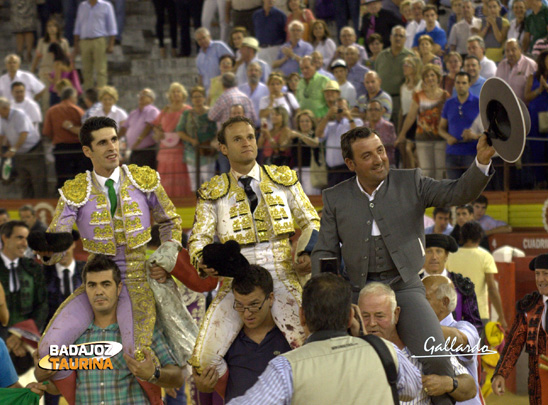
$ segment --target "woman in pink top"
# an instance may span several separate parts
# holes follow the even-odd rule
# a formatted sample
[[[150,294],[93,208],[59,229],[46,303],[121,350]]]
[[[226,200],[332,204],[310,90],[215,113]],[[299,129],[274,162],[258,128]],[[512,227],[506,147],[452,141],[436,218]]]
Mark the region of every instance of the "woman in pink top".
[[[311,42],[310,29],[310,23],[314,21],[315,18],[311,10],[304,7],[302,0],[288,0],[287,5],[290,12],[287,18],[286,27],[287,37],[287,41],[289,41],[289,35],[288,26],[292,21],[297,20],[303,23],[304,27],[303,40],[307,42]]]
[[[192,108],[185,104],[188,94],[184,86],[177,82],[173,82],[169,87],[168,94],[169,104],[164,108],[153,122],[156,141],[161,141],[159,151],[157,157],[158,164],[157,169],[160,175],[162,185],[170,198],[188,196],[192,195],[188,173],[187,165],[183,162],[183,145],[181,140],[175,131],[177,125],[183,112]]]

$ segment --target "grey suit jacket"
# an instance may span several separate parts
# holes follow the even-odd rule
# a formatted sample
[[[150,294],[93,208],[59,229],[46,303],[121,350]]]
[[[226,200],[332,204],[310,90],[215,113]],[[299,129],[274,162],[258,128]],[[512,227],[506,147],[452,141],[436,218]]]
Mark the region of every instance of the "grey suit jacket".
[[[350,281],[356,286],[362,288],[369,269],[369,254],[372,225],[372,220],[375,220],[387,248],[404,282],[408,281],[419,272],[424,263],[424,245],[425,241],[423,216],[426,208],[466,204],[478,197],[488,183],[494,172],[492,165],[488,177],[473,163],[467,171],[457,180],[446,180],[438,181],[431,178],[422,176],[420,169],[407,170],[391,169],[387,177],[371,202],[360,190],[355,177],[323,191],[323,210],[319,238],[312,254],[312,274],[320,273],[319,258],[334,257],[343,258]]]

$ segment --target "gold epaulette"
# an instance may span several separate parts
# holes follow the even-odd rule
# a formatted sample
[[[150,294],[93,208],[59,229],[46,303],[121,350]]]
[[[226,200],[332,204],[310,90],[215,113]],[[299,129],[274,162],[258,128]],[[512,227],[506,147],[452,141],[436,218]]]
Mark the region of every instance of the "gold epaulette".
[[[80,207],[87,203],[91,190],[91,181],[90,172],[88,171],[85,173],[81,173],[77,175],[74,179],[66,181],[63,186],[59,191],[62,198],[70,205],[77,207]]]
[[[198,197],[205,200],[216,200],[225,196],[228,192],[230,184],[230,180],[227,173],[223,173],[223,174],[215,176],[209,181],[204,183],[197,191]]]
[[[263,167],[265,171],[269,177],[274,183],[288,187],[295,185],[298,181],[297,175],[295,171],[286,166],[264,165]]]
[[[158,172],[154,170],[147,166],[138,166],[134,164],[128,165],[122,165],[131,182],[135,187],[144,192],[151,192],[155,191],[160,184],[160,178]]]

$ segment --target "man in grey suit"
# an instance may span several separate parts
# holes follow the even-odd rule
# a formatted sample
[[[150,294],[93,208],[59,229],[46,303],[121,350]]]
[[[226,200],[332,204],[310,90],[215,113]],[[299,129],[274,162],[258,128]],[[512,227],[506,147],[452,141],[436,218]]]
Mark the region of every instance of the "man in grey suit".
[[[439,322],[425,297],[425,292],[418,274],[424,263],[425,245],[423,216],[426,207],[437,206],[462,205],[475,199],[488,183],[493,173],[490,162],[495,150],[487,144],[486,137],[482,136],[478,143],[476,160],[459,179],[438,181],[421,175],[420,169],[410,170],[389,169],[389,163],[383,143],[375,132],[365,127],[359,127],[347,132],[341,139],[341,147],[346,166],[357,175],[323,192],[323,212],[319,237],[312,254],[312,274],[320,273],[320,258],[336,257],[344,260],[347,276],[353,288],[355,301],[360,290],[367,282],[377,281],[389,284],[395,291],[401,310],[398,332],[406,346],[418,356],[426,356],[425,341],[433,336],[436,345],[444,342]],[[448,357],[427,357],[423,359],[423,373],[454,376]],[[437,403],[451,403],[448,396],[432,398]],[[437,356],[448,352],[436,352]]]

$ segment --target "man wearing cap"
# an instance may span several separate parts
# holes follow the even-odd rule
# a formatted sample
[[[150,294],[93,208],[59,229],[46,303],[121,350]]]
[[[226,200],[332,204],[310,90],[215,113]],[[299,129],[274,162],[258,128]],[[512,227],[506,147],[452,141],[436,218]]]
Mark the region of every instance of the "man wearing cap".
[[[369,37],[372,33],[377,33],[381,35],[385,47],[388,47],[390,43],[390,34],[393,27],[402,24],[403,22],[400,17],[396,16],[393,12],[382,7],[383,5],[381,0],[365,0],[366,10],[366,14],[363,15],[360,36],[363,37],[366,44]]]
[[[312,53],[313,49],[312,45],[302,39],[304,32],[304,26],[299,20],[294,20],[288,25],[289,35],[289,41],[283,44],[279,52],[277,59],[272,64],[272,68],[281,70],[285,76],[289,76],[291,73],[298,72],[299,68],[299,64],[303,57]]]
[[[474,325],[480,335],[483,327],[478,308],[478,304],[473,282],[469,278],[457,273],[448,271],[445,267],[449,253],[455,253],[458,249],[458,245],[453,237],[442,234],[429,234],[425,236],[425,256],[424,271],[421,277],[433,275],[442,275],[447,277],[452,281],[455,286],[457,294],[457,302],[453,314],[456,321],[464,320]]]
[[[339,98],[330,108],[328,112],[320,121],[316,129],[316,137],[324,140],[326,147],[326,162],[328,169],[328,186],[331,187],[339,183],[352,177],[353,173],[349,171],[341,154],[341,138],[343,134],[349,130],[363,125],[362,120],[358,118],[354,119],[351,114],[346,99]],[[330,99],[335,90],[326,86],[326,99]],[[328,82],[328,86],[334,86],[336,82]]]
[[[527,295],[516,304],[517,312],[515,319],[509,331],[506,335],[506,342],[492,379],[493,392],[497,395],[503,395],[505,391],[505,380],[509,375],[516,364],[524,346],[526,351],[529,355],[529,371],[528,390],[531,404],[548,404],[548,321],[547,317],[548,285],[548,254],[541,254],[532,260],[529,265],[529,269],[535,272],[536,285],[538,290]]]
[[[406,57],[414,55],[412,51],[404,47],[406,35],[406,30],[402,25],[398,25],[392,28],[390,36],[390,47],[383,50],[377,57],[375,61],[375,69],[382,81],[383,90],[389,94],[393,102],[393,112],[391,121],[397,124],[397,119],[400,109],[400,88],[405,80],[403,72],[403,62]]]
[[[323,91],[329,80],[328,78],[317,73],[314,65],[310,56],[306,56],[301,59],[300,66],[302,77],[297,87],[296,97],[301,109],[308,109],[312,111],[317,119],[324,117],[328,110],[328,106],[324,97]]]
[[[257,39],[252,37],[244,37],[240,51],[242,62],[236,71],[236,75],[239,85],[242,85],[248,82],[248,67],[251,62],[256,62],[260,64],[262,74],[259,81],[265,84],[270,73],[270,66],[264,61],[257,57],[257,53],[259,49],[259,43]]]
[[[356,105],[357,97],[356,90],[352,83],[347,80],[348,72],[347,64],[344,60],[340,59],[336,59],[330,66],[334,76],[339,86],[340,92],[341,97],[347,100],[350,108],[352,108]]]

